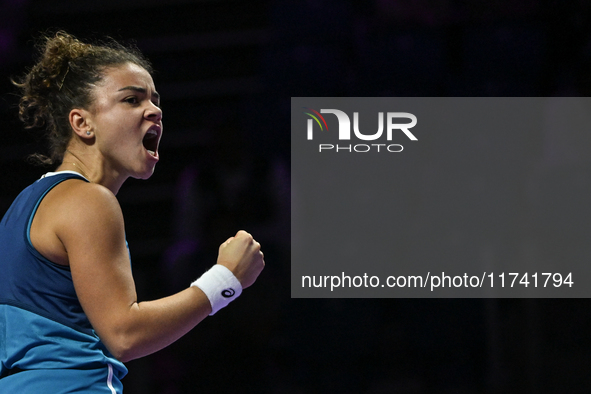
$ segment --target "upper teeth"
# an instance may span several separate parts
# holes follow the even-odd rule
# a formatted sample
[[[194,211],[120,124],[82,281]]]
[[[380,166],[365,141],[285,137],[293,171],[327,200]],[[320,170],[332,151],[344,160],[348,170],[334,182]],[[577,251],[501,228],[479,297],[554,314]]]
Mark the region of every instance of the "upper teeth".
[[[157,132],[154,130],[148,130],[147,134],[150,134],[157,135]]]

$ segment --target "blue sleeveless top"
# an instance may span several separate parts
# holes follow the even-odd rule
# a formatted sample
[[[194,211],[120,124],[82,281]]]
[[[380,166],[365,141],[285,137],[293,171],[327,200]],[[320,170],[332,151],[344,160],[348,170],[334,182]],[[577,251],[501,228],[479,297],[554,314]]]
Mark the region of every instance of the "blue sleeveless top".
[[[41,178],[21,192],[0,222],[0,377],[16,371],[73,369],[78,370],[101,369],[108,368],[118,380],[127,374],[127,368],[111,355],[95,333],[78,300],[69,267],[56,264],[43,257],[33,246],[30,240],[30,227],[38,206],[46,194],[62,181],[74,178],[86,180],[76,172],[57,172]]]

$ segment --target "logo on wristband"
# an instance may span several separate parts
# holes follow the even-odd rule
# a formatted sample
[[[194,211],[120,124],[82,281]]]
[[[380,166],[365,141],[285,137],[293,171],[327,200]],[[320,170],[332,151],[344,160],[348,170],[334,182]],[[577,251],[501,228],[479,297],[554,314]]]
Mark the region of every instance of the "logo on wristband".
[[[230,298],[235,295],[235,290],[231,288],[230,288],[223,290],[221,293],[222,296],[226,298]]]

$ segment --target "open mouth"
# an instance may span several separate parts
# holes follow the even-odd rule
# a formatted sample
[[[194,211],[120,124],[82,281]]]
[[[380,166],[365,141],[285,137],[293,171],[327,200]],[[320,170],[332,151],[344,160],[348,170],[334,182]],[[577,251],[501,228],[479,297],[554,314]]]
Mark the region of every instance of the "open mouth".
[[[142,141],[143,145],[150,155],[155,156],[158,148],[158,133],[155,129],[150,129],[144,137]]]

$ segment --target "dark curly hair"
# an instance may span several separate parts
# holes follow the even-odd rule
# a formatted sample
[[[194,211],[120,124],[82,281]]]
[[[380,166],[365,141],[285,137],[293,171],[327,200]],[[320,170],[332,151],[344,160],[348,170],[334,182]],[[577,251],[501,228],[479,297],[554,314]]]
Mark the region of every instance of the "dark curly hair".
[[[124,46],[113,40],[96,44],[88,44],[63,31],[59,31],[54,35],[41,37],[40,59],[21,80],[11,82],[20,89],[19,117],[24,123],[26,128],[43,128],[48,138],[50,157],[37,153],[30,156],[34,161],[44,164],[60,164],[73,132],[69,122],[69,114],[72,109],[77,108],[89,109],[93,101],[92,90],[95,83],[102,79],[104,72],[107,68],[133,62],[142,67],[152,74],[152,66],[137,48]]]

